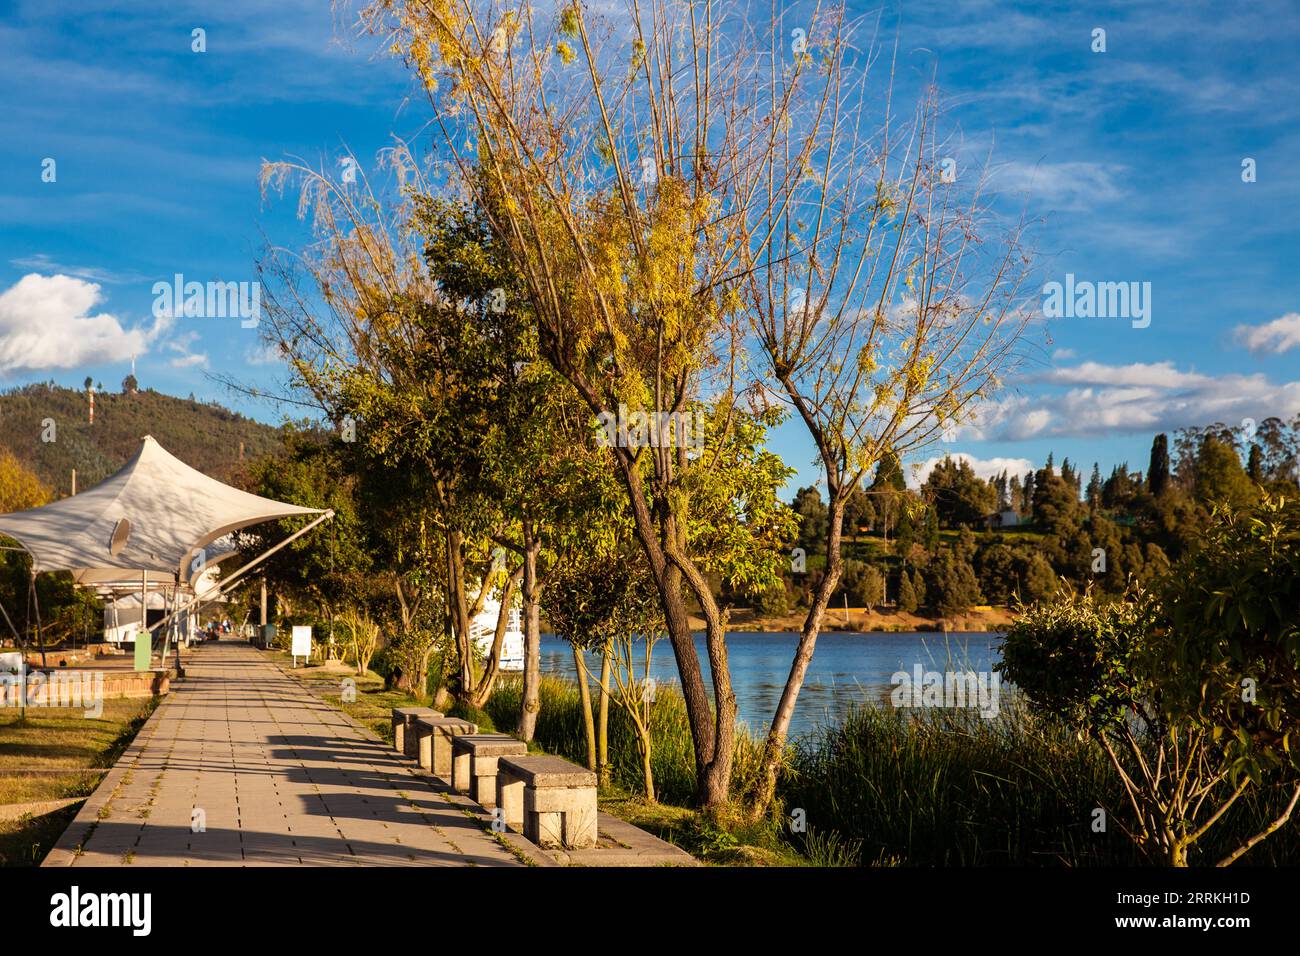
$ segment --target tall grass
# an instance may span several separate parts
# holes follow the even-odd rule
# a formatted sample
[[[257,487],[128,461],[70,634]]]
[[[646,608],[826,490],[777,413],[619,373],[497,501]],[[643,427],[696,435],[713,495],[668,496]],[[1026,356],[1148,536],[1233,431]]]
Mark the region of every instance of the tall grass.
[[[694,752],[684,700],[675,688],[659,688],[651,708],[651,764],[659,800],[682,806],[691,806],[695,789]],[[579,687],[575,682],[551,676],[543,676],[539,687],[540,707],[535,738],[544,749],[585,765],[587,749]],[[611,701],[609,721],[609,751],[612,783],[631,792],[642,791],[642,774],[635,729],[626,714]],[[517,730],[523,684],[517,676],[500,679],[484,709],[498,730],[509,732]],[[761,746],[738,724],[736,753],[732,773],[733,789],[740,793],[749,789],[757,775]],[[593,713],[598,707],[599,693],[593,684]]]
[[[984,720],[973,710],[894,711],[869,705],[851,711],[843,723],[796,741],[777,790],[785,814],[801,808],[807,832],[787,835],[815,865],[1007,865],[1122,866],[1146,863],[1112,817],[1102,833],[1093,829],[1097,807],[1121,813],[1126,799],[1109,761],[1099,749],[1058,726],[1029,714],[1017,696],[1007,695],[998,718]],[[695,776],[693,751],[683,698],[673,689],[660,688],[651,712],[653,770],[661,802],[693,806]],[[577,683],[544,675],[535,741],[546,750],[585,765],[586,738]],[[1212,832],[1194,863],[1212,864],[1236,841],[1261,829],[1281,809],[1282,793],[1268,792],[1244,797]],[[637,793],[642,783],[634,728],[617,706],[610,706],[609,745],[613,784]],[[1300,824],[1294,822],[1251,850],[1241,862],[1249,866],[1300,863]],[[757,779],[762,742],[739,725],[731,789],[738,798],[750,792]],[[516,730],[522,683],[514,676],[500,680],[482,715],[500,731]],[[776,832],[777,820],[758,825]]]
[[[906,712],[866,707],[851,712],[844,723],[800,742],[780,790],[787,807],[804,809],[809,833],[837,833],[845,845],[859,846],[862,861],[897,861],[907,865],[1138,865],[1145,862],[1112,816],[1101,833],[1093,829],[1097,807],[1123,813],[1126,797],[1110,763],[1098,747],[1032,715],[1013,697],[997,718],[986,720],[967,710]],[[1225,853],[1227,845],[1258,830],[1279,811],[1280,793],[1257,794],[1224,818],[1194,863],[1211,864]],[[1256,847],[1242,861],[1248,864],[1271,865],[1300,862],[1300,828],[1293,824]]]

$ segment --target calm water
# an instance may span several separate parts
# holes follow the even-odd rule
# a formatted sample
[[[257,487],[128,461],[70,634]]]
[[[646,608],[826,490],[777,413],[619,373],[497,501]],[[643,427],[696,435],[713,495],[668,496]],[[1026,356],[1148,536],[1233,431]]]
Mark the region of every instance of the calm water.
[[[918,663],[928,670],[942,670],[949,664],[984,673],[998,660],[997,645],[1002,635],[990,632],[917,633],[874,633],[829,632],[821,634],[792,720],[792,734],[808,732],[821,724],[838,722],[852,704],[888,701],[891,675],[900,670],[910,672]],[[789,671],[799,635],[789,632],[732,632],[727,637],[731,673],[740,718],[753,730],[767,730]],[[573,679],[576,673],[570,644],[552,635],[542,634],[541,663],[543,672]],[[655,643],[651,658],[651,674],[660,685],[680,684],[670,643],[663,638]],[[703,635],[696,635],[696,645],[707,683],[710,677]],[[588,666],[598,674],[599,659],[588,656]]]

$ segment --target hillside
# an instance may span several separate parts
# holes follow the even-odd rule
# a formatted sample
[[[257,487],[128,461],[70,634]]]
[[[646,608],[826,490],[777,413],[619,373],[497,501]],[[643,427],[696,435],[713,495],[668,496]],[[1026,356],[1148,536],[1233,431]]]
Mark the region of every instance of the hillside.
[[[130,394],[107,392],[95,394],[95,418],[93,426],[87,422],[87,399],[84,391],[38,383],[0,393],[0,442],[61,496],[69,494],[72,468],[76,468],[78,488],[83,490],[116,472],[138,448],[141,437],[149,433],[179,459],[213,477],[227,482],[238,467],[242,441],[246,460],[282,449],[281,429],[262,424],[217,405],[173,397],[150,390]],[[42,441],[46,418],[55,422],[55,441]]]

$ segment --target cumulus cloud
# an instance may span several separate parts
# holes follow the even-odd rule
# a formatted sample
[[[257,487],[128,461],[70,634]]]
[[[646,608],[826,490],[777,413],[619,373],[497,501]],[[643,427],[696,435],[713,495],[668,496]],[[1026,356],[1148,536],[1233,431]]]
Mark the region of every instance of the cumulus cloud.
[[[1238,343],[1243,345],[1251,352],[1257,354],[1263,353],[1280,354],[1300,345],[1300,312],[1292,312],[1266,323],[1258,325],[1238,325],[1235,330],[1235,336]]]
[[[24,276],[15,284],[0,294],[0,374],[67,368],[124,360],[148,352],[149,344],[168,327],[166,321],[157,321],[150,327],[126,327],[113,313],[92,311],[104,300],[99,284],[63,274],[48,276],[33,273]]]
[[[1104,436],[1124,434],[1142,434],[1216,422],[1235,423],[1247,418],[1259,419],[1271,415],[1289,416],[1300,411],[1300,382],[1273,383],[1264,374],[1235,374],[1213,375],[1180,370],[1171,362],[1112,365],[1087,361],[1072,367],[1054,369],[1020,380],[1037,386],[1032,394],[1015,394],[983,404],[964,434],[977,439],[1016,440],[1061,436]]]
[[[1031,461],[1023,458],[995,457],[987,459],[981,459],[967,453],[958,452],[946,456],[956,461],[965,461],[970,465],[976,476],[982,479],[989,479],[1005,471],[1010,475],[1021,475],[1036,469]],[[910,487],[919,488],[927,479],[933,469],[945,456],[937,456],[911,466],[908,481]]]

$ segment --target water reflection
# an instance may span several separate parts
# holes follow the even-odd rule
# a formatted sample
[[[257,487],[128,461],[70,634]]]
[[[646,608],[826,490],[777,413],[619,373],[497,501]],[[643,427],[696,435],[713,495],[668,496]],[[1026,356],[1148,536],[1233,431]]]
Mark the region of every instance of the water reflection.
[[[829,632],[821,634],[792,719],[792,734],[806,733],[821,724],[838,722],[853,704],[887,702],[892,688],[890,676],[899,671],[911,671],[918,663],[926,670],[960,669],[986,673],[998,659],[999,633],[982,632],[920,633],[877,633]],[[728,635],[729,660],[740,719],[756,732],[765,731],[779,700],[799,636],[791,632],[735,632]],[[572,679],[576,673],[570,644],[550,634],[544,634],[541,641],[542,672]],[[651,675],[660,685],[679,684],[675,661],[667,639],[655,643],[651,661]],[[702,635],[696,634],[696,644],[706,682],[709,678],[708,658]],[[588,667],[598,673],[599,659],[588,654]]]

